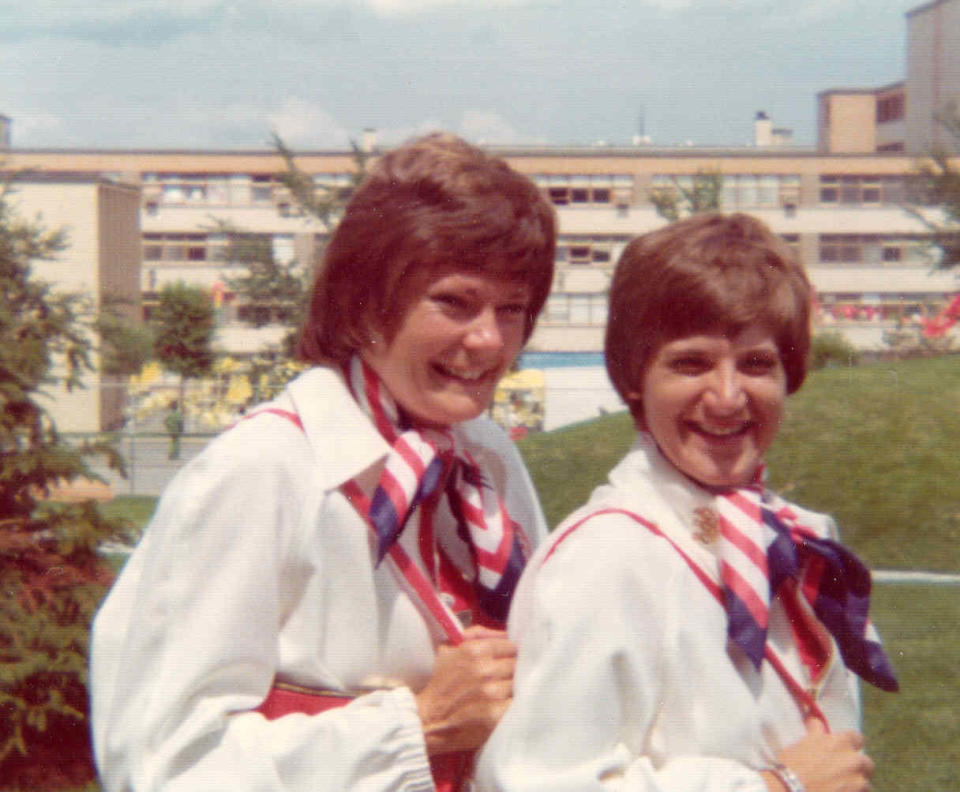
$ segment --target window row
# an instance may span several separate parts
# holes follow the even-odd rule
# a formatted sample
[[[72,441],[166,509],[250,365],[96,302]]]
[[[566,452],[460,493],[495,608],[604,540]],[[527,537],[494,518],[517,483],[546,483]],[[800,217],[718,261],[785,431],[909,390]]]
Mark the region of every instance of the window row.
[[[161,173],[144,173],[143,178],[144,203],[149,211],[155,210],[159,205],[245,205],[270,204],[275,197],[274,192],[279,182],[278,177],[273,174],[185,173],[181,174]]]
[[[581,265],[596,264],[600,265],[613,264],[628,241],[630,237],[591,237],[561,236],[558,240],[556,248],[555,261],[560,264]]]
[[[697,189],[713,189],[713,178],[719,179],[719,193],[717,197],[721,208],[728,211],[761,208],[778,208],[797,207],[800,199],[800,176],[796,174],[704,174],[655,174],[651,180],[651,192],[665,192],[679,197],[684,193],[688,194]]]
[[[607,323],[608,307],[608,298],[606,293],[554,293],[549,296],[541,320],[547,323],[603,326]]]
[[[824,174],[819,178],[819,199],[821,204],[886,205],[899,205],[908,199],[908,179],[901,175],[846,175]]]
[[[257,245],[267,245],[275,261],[290,262],[296,258],[293,234],[189,233],[143,233],[142,238],[142,257],[144,262],[230,262],[232,258],[241,259],[253,253],[253,247]]]
[[[877,266],[920,265],[928,265],[932,262],[929,257],[929,240],[918,236],[895,236],[840,234],[824,234],[819,237],[819,262],[823,264],[860,264]]]
[[[548,195],[553,204],[560,206],[568,205],[607,204],[614,203],[619,205],[632,203],[633,177],[627,174],[595,174],[591,175],[563,174],[550,175],[544,174],[536,174],[530,178]]]

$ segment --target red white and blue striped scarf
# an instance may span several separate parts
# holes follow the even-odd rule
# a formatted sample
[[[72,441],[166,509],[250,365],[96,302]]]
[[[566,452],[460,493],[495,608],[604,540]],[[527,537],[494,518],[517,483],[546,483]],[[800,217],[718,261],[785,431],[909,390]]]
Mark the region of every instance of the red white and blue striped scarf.
[[[899,688],[894,672],[868,616],[871,580],[869,571],[854,554],[836,542],[820,538],[800,524],[790,506],[764,490],[761,482],[754,486],[719,492],[716,500],[721,536],[721,573],[728,616],[728,637],[745,652],[755,667],[759,668],[764,656],[771,597],[792,597],[792,588],[804,597],[819,620],[834,637],[846,666],[869,682],[884,690],[894,691]]]
[[[449,430],[425,429],[404,426],[396,403],[374,371],[357,356],[347,364],[345,375],[353,396],[391,447],[380,476],[365,500],[369,505],[366,515],[377,537],[377,565],[381,562],[413,516],[422,517],[425,510],[417,508],[423,503],[446,494],[450,511],[457,523],[457,535],[469,548],[474,568],[460,570],[474,585],[479,602],[489,616],[505,622],[512,595],[529,554],[529,544],[520,526],[512,520],[502,499],[476,461],[457,441]]]

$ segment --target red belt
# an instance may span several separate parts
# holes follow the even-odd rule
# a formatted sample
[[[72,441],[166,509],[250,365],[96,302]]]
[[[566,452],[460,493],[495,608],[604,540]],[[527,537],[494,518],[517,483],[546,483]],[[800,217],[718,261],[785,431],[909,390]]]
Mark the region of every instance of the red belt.
[[[287,714],[298,713],[314,715],[343,706],[351,702],[357,696],[337,691],[320,690],[287,684],[277,684],[272,688],[264,701],[254,711],[261,713],[268,720],[273,720]],[[446,753],[430,758],[431,771],[437,792],[458,792],[463,788],[472,765],[473,751],[468,751]]]

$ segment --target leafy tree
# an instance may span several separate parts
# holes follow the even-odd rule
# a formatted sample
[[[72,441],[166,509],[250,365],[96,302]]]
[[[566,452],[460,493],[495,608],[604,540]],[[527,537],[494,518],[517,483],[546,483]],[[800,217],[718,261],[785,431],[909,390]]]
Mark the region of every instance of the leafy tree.
[[[104,374],[118,376],[128,376],[137,374],[152,357],[154,340],[153,333],[149,326],[136,323],[129,318],[122,302],[116,301],[104,306],[95,323],[96,330],[100,338],[101,368]]]
[[[693,176],[689,187],[676,177],[672,177],[673,186],[655,188],[649,192],[650,199],[659,214],[667,220],[673,222],[692,214],[709,211],[716,211],[720,209],[723,181],[723,174],[719,170],[706,171],[700,170]]]
[[[64,443],[41,399],[50,386],[78,387],[91,366],[89,325],[80,296],[59,294],[32,274],[33,261],[52,258],[67,245],[65,236],[19,218],[9,205],[10,187],[0,189],[0,483],[0,673],[0,785],[36,790],[85,784],[94,777],[87,726],[86,665],[88,624],[111,576],[96,552],[101,542],[123,538],[120,525],[105,519],[91,502],[53,504],[46,497],[56,484],[81,478],[97,479],[87,462],[92,454],[106,454],[110,463],[119,468],[119,459],[110,447],[94,444],[74,448]]]
[[[186,378],[206,376],[210,371],[214,360],[212,343],[215,329],[214,310],[210,297],[203,289],[180,282],[165,285],[159,295],[159,304],[150,319],[154,329],[154,352],[157,359],[164,368],[180,375],[180,403],[183,404],[183,392]]]

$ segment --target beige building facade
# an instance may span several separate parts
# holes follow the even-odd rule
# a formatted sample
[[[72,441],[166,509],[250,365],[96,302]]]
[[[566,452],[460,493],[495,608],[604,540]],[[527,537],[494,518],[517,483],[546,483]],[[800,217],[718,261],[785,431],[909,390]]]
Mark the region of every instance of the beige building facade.
[[[84,296],[90,319],[108,302],[138,322],[141,316],[139,275],[141,255],[140,214],[141,210],[140,189],[135,185],[118,183],[94,174],[81,174],[46,170],[16,180],[8,200],[22,218],[36,221],[49,231],[63,229],[67,236],[67,247],[52,260],[34,262],[34,274],[62,293],[73,293]],[[102,374],[100,352],[95,350],[91,358],[96,371],[84,376],[84,387],[67,391],[62,385],[46,388],[48,408],[59,429],[65,432],[97,432],[119,426],[123,419],[124,395],[122,384]]]
[[[959,286],[951,273],[933,273],[928,231],[920,220],[904,208],[916,159],[903,153],[822,153],[780,145],[727,149],[658,149],[649,147],[501,148],[495,151],[532,178],[555,205],[560,224],[554,289],[531,346],[544,351],[596,351],[601,349],[606,317],[606,293],[614,264],[629,239],[664,224],[650,200],[652,190],[682,190],[700,173],[721,174],[723,211],[746,211],[763,219],[795,249],[820,293],[823,322],[852,333],[861,345],[881,347],[883,331],[906,317],[935,312]],[[17,165],[52,174],[65,171],[118,176],[140,185],[139,292],[146,312],[164,283],[182,279],[206,287],[222,302],[220,344],[234,352],[245,352],[277,337],[268,329],[254,334],[241,321],[254,306],[241,305],[225,284],[239,269],[226,255],[229,240],[222,228],[268,237],[277,258],[312,266],[328,232],[322,223],[301,215],[277,177],[284,163],[271,151],[230,152],[50,151],[12,150],[8,156]],[[348,152],[300,153],[296,162],[321,187],[348,186],[354,165]]]
[[[926,153],[933,149],[943,149],[960,153],[960,142],[938,122],[938,116],[952,108],[960,112],[960,14],[960,0],[936,0],[920,6],[907,13],[907,75],[908,95],[905,124],[906,149],[916,153]]]

